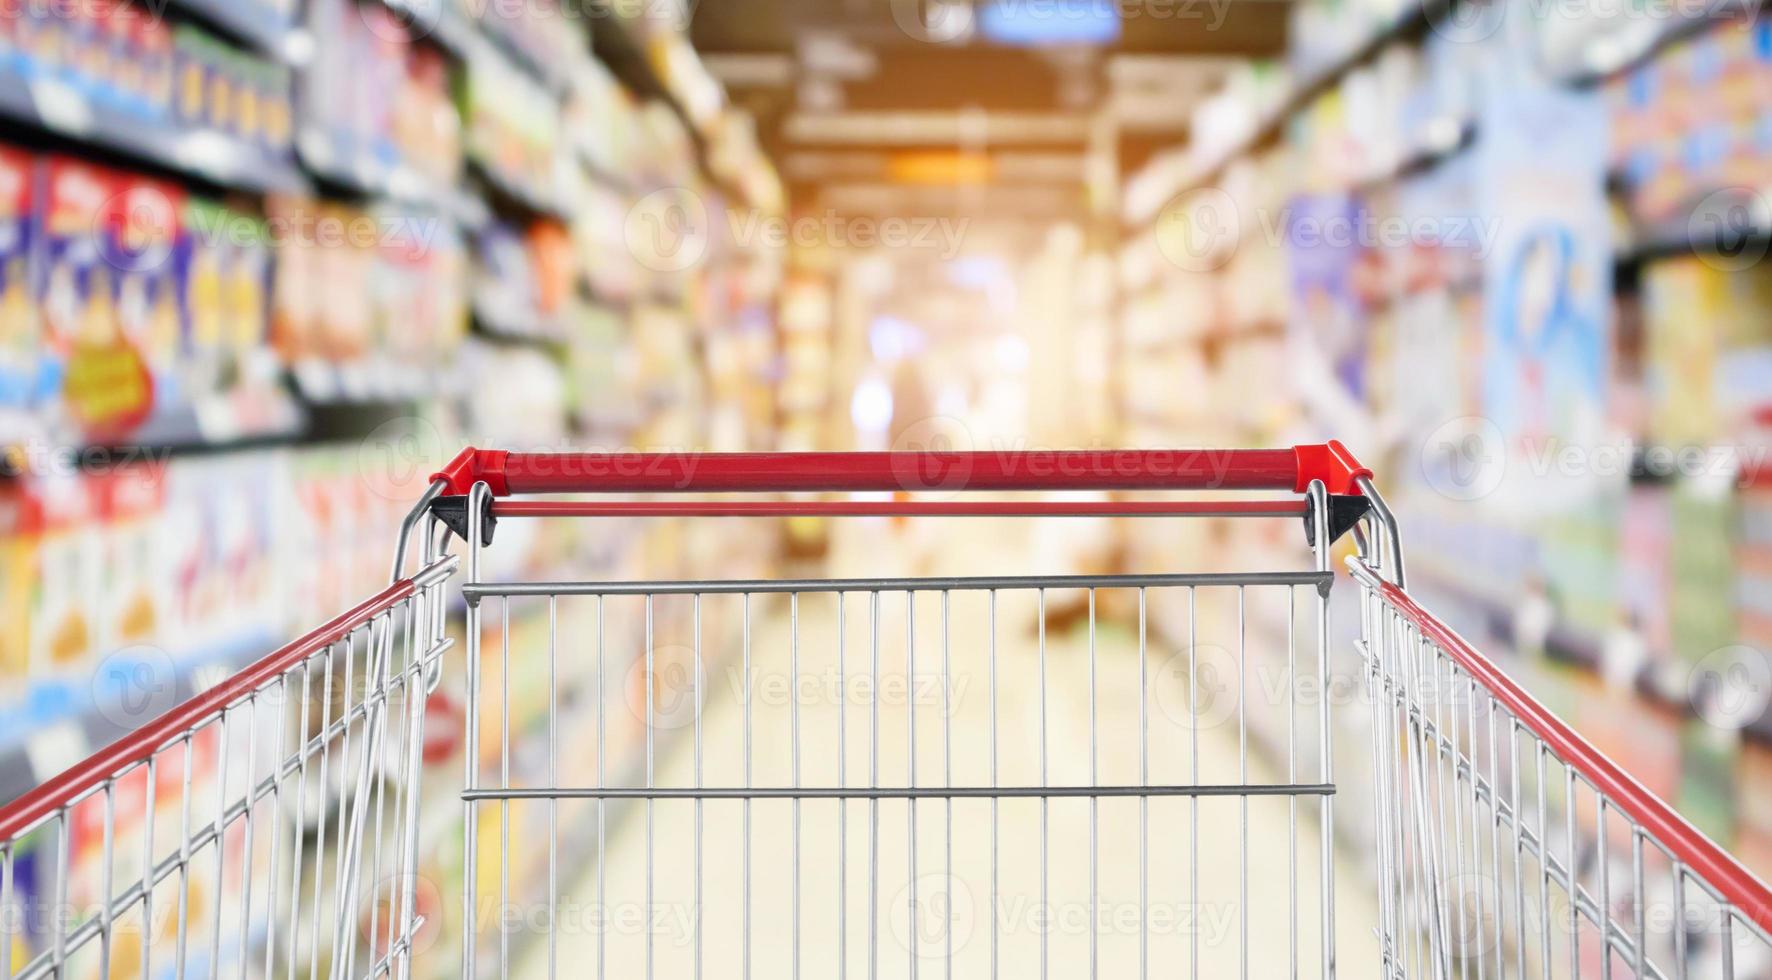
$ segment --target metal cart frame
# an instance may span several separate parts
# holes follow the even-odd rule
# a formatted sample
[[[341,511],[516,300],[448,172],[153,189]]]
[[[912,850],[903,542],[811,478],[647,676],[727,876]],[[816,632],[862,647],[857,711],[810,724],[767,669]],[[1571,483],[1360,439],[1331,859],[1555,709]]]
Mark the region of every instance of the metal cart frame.
[[[988,807],[990,907],[1009,864],[1037,868],[1041,903],[1050,900],[1054,808],[1086,807],[1088,911],[1103,902],[1099,854],[1103,802],[1124,799],[1137,804],[1138,972],[1157,966],[1144,910],[1166,882],[1151,874],[1151,808],[1173,802],[1189,811],[1190,894],[1198,901],[1201,804],[1240,807],[1237,964],[1250,973],[1252,921],[1266,943],[1284,932],[1291,976],[1336,973],[1335,728],[1329,698],[1307,705],[1293,689],[1266,706],[1284,736],[1278,769],[1262,777],[1249,764],[1249,722],[1264,707],[1247,696],[1247,604],[1283,595],[1285,667],[1329,685],[1332,549],[1351,530],[1358,548],[1346,566],[1360,593],[1365,710],[1369,718],[1380,958],[1387,977],[1770,975],[1772,891],[1409,597],[1398,525],[1365,468],[1334,442],[1291,449],[980,453],[536,454],[467,449],[440,472],[401,528],[391,587],[0,809],[0,979],[73,975],[89,959],[107,977],[121,960],[213,975],[408,976],[423,919],[416,896],[426,702],[445,672],[449,540],[467,541],[465,598],[462,974],[510,971],[512,929],[501,916],[495,936],[482,936],[479,875],[490,866],[509,902],[511,807],[547,806],[547,902],[560,901],[560,805],[579,800],[595,808],[599,900],[610,806],[636,803],[645,813],[645,904],[654,902],[654,808],[693,807],[693,968],[702,975],[704,925],[734,910],[704,902],[704,809],[739,808],[743,829],[742,956],[719,966],[750,976],[755,916],[750,898],[752,806],[787,806],[793,831],[792,906],[781,916],[801,971],[801,819],[836,818],[836,961],[809,969],[841,976],[859,962],[872,977],[882,958],[883,882],[919,916],[919,803],[943,815],[941,881],[954,885],[955,807]],[[1309,560],[1298,569],[1171,574],[606,582],[489,582],[481,559],[501,521],[537,518],[883,516],[941,517],[1290,518],[1304,522]],[[751,685],[741,691],[743,777],[710,783],[703,773],[703,606],[732,603],[748,679],[753,651],[752,599],[786,603],[789,668],[799,680],[802,600],[834,611],[838,676],[864,655],[844,648],[846,609],[865,598],[873,698],[830,718],[792,712],[792,775],[776,782],[754,778]],[[596,719],[604,724],[604,603],[635,602],[643,606],[644,768],[625,780],[606,771],[600,726],[594,784],[559,785],[557,611],[570,600],[596,603]],[[940,672],[952,671],[951,624],[964,607],[989,617],[963,655],[988,659],[989,725],[973,746],[989,771],[956,775],[952,715],[919,719],[915,704],[883,713],[905,732],[903,777],[881,775],[881,603],[902,606],[905,677],[916,676],[919,603],[939,618]],[[549,760],[544,781],[513,780],[510,718],[482,685],[496,661],[508,703],[511,602],[545,602]],[[1066,662],[1086,671],[1087,777],[1052,779],[1046,730],[1050,705],[1047,597],[1061,589],[1088,597],[1087,649]],[[693,781],[661,782],[656,737],[655,605],[684,600],[692,611]],[[1200,764],[1202,678],[1195,601],[1206,594],[1234,608],[1236,696],[1229,705],[1239,754],[1232,779],[1206,778]],[[1185,598],[1188,611],[1179,731],[1190,734],[1194,765],[1161,778],[1148,664],[1149,610]],[[999,739],[998,609],[1030,601],[1037,638],[1037,746]],[[1137,717],[1098,711],[1098,685],[1111,685],[1095,642],[1098,593],[1136,596]],[[1250,806],[1283,805],[1294,835],[1277,881],[1251,881]],[[1259,499],[1085,500],[970,495],[1070,491],[1269,493]],[[1003,861],[1002,810],[1036,806],[1040,844]],[[805,779],[799,759],[803,722],[837,743],[838,771]],[[905,813],[903,879],[880,867],[882,810]],[[952,935],[923,949],[912,926],[903,966],[954,965]],[[850,804],[867,815],[867,871],[851,879]],[[1136,746],[1136,774],[1107,779],[1102,744]],[[155,790],[178,793],[178,825],[155,827]],[[993,914],[988,963],[993,976],[1012,942]],[[144,828],[121,823],[118,802],[142,791]],[[213,878],[211,908],[188,906],[192,875]],[[1017,750],[1037,764],[1038,778],[1003,779]],[[1263,884],[1285,889],[1285,908],[1251,908]],[[846,768],[857,741],[872,754],[865,780]],[[1316,821],[1317,853],[1300,855],[1299,822]],[[1095,917],[1085,939],[1092,976],[1103,938]],[[479,822],[498,811],[496,864]],[[888,493],[899,499],[809,499],[799,495]],[[207,779],[193,772],[212,741],[218,760]],[[1038,937],[1039,973],[1051,970],[1047,935]],[[939,744],[939,774],[918,762]],[[561,967],[549,928],[548,973]],[[155,918],[169,900],[176,905],[169,927]],[[404,573],[417,532],[418,572]],[[99,880],[81,879],[96,850]],[[1184,959],[1199,973],[1200,941]],[[865,883],[866,913],[850,910]],[[656,965],[649,931],[643,969]]]

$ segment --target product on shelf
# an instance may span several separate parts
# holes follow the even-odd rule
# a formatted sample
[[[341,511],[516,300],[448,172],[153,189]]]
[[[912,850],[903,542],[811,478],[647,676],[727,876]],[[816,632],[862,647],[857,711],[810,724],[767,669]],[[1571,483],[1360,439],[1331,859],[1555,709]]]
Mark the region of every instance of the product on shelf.
[[[1772,82],[1772,21],[1762,17],[1740,19],[1675,44],[1608,84],[1613,111],[1612,148],[1613,165],[1621,170],[1636,219],[1651,226],[1680,218],[1680,212],[1715,190],[1730,188],[1765,189],[1772,185],[1772,111],[1759,96]]]
[[[1645,330],[1647,337],[1648,436],[1652,445],[1675,448],[1731,445],[1747,438],[1771,403],[1765,382],[1772,376],[1772,331],[1766,325],[1772,312],[1772,268],[1761,265],[1738,271],[1721,268],[1698,257],[1657,261],[1646,270],[1644,285]]]
[[[41,516],[37,544],[38,589],[29,615],[32,634],[29,671],[36,676],[60,675],[82,667],[97,652],[100,635],[96,603],[103,578],[103,555],[94,485],[76,475],[58,475],[45,480],[33,502]]]
[[[403,212],[390,206],[370,211],[296,197],[272,197],[269,216],[275,239],[275,280],[272,292],[272,344],[286,362],[373,363],[419,370],[433,369],[450,357],[465,329],[464,250],[455,226],[438,216]]]
[[[44,321],[44,336],[56,372],[63,410],[76,429],[100,438],[122,438],[146,420],[154,405],[154,380],[145,353],[122,329],[118,314],[119,279],[125,276],[157,277],[159,272],[134,268],[136,259],[150,266],[158,261],[155,249],[132,256],[117,237],[118,225],[106,217],[120,195],[126,192],[124,175],[67,158],[46,160],[41,270],[37,294]]]
[[[579,153],[606,178],[627,179],[637,173],[638,113],[632,95],[613,78],[600,62],[587,61],[577,73],[572,91],[565,105],[565,131]]]
[[[36,161],[30,154],[0,146],[0,412],[26,409],[37,398],[41,357],[38,308],[31,273],[42,217],[37,205],[40,193],[39,177]]]
[[[575,62],[583,58],[582,29],[576,17],[569,17],[557,0],[537,0],[527,3],[468,4],[469,8],[477,17],[480,29],[488,36],[497,40],[517,57],[551,78],[563,78]]]
[[[451,96],[450,67],[442,53],[415,42],[409,29],[383,5],[352,0],[314,0],[308,12],[310,30],[326,40],[302,75],[303,153],[312,160],[318,152],[343,158],[321,160],[322,167],[355,166],[364,161],[377,168],[405,167],[443,185],[453,184],[460,175],[462,163],[461,120]]]
[[[469,66],[464,100],[468,152],[494,179],[524,192],[548,205],[558,196],[557,171],[561,137],[561,111],[559,98],[536,79],[512,66],[498,51],[484,48],[477,50]]]
[[[217,130],[277,151],[289,148],[291,137],[290,73],[285,67],[234,48],[194,26],[181,25],[173,29],[172,56],[176,71],[175,119],[189,127]]]
[[[265,221],[208,201],[192,200],[185,218],[187,233],[181,255],[182,297],[189,326],[189,343],[194,359],[212,363],[228,354],[243,355],[266,344],[269,319],[270,237]]]
[[[527,241],[519,229],[503,223],[495,223],[478,233],[476,245],[477,265],[480,270],[475,300],[476,312],[498,331],[516,334],[539,332],[541,303],[538,295],[539,279]]]
[[[132,3],[88,4],[27,4],[6,19],[10,30],[0,34],[0,69],[24,78],[59,82],[84,99],[148,120],[229,135],[276,151],[289,147],[291,74],[288,68],[266,58],[235,48],[192,24],[170,25],[148,5]]]
[[[617,445],[638,416],[639,396],[632,369],[633,351],[628,339],[623,315],[607,307],[583,305],[573,314],[575,339],[569,350],[568,377],[571,388],[572,410],[580,428],[592,435],[593,442],[603,438]]]
[[[270,252],[262,219],[191,195],[177,185],[60,156],[33,160],[14,154],[8,174],[26,176],[31,195],[29,216],[13,229],[23,251],[5,268],[33,270],[29,282],[18,280],[8,308],[13,329],[29,330],[29,341],[10,345],[13,355],[4,372],[11,403],[37,405],[55,433],[81,442],[186,441],[271,431],[287,425],[290,409],[278,387],[266,344]]]
[[[537,314],[542,321],[554,320],[562,316],[575,291],[577,265],[570,237],[566,229],[557,222],[544,220],[533,223],[528,230],[527,238],[536,280]]]
[[[632,207],[628,198],[613,188],[591,181],[580,187],[571,231],[579,264],[592,291],[602,299],[620,302],[633,298],[639,288],[641,269],[627,241],[627,225]]]

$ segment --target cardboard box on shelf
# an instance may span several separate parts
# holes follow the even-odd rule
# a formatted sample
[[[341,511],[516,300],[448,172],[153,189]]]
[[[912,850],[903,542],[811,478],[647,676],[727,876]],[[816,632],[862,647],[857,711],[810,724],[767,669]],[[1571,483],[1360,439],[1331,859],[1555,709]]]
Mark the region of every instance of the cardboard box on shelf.
[[[38,157],[0,145],[0,412],[28,407],[38,395],[42,356],[39,315],[32,279],[42,213],[38,204],[41,185]]]

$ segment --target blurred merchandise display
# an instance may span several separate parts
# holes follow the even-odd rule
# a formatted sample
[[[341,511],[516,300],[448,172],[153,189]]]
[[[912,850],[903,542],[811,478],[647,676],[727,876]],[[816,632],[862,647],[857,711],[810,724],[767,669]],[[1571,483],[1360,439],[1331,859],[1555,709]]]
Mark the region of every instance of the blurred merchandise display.
[[[248,141],[260,142],[271,150],[284,151],[290,147],[293,132],[290,71],[284,66],[237,49],[192,26],[182,25],[173,31],[172,62],[175,69],[174,98],[177,119],[188,127],[212,129]],[[155,92],[150,71],[140,73],[149,80],[149,91]],[[136,88],[132,81],[124,84]]]
[[[223,134],[278,150],[288,149],[291,136],[290,74],[285,65],[239,49],[190,24],[173,25],[142,5],[26,4],[7,18],[0,32],[0,69],[14,85],[65,87],[64,104],[100,104],[150,122]]]
[[[133,678],[161,678],[170,705],[385,585],[394,531],[446,445],[489,444],[771,448],[774,406],[750,385],[772,365],[779,258],[728,241],[647,266],[629,228],[647,195],[663,188],[704,215],[692,243],[715,243],[714,228],[729,224],[699,147],[720,133],[722,179],[781,204],[773,171],[723,96],[692,133],[683,114],[591,59],[589,21],[556,4],[482,5],[310,0],[300,11],[288,0],[178,0],[164,19],[55,3],[0,23],[0,75],[18,82],[0,110],[55,137],[54,149],[0,146],[0,589],[0,798],[11,798],[166,707],[119,707]],[[537,534],[505,553],[529,567],[579,577],[667,577],[697,560],[763,576],[773,553],[766,531],[707,527],[691,532]],[[65,882],[21,853],[12,896],[98,894],[103,844],[80,838]],[[194,884],[188,901],[212,905],[266,892],[263,848],[216,893]],[[428,873],[443,882],[460,871],[441,843],[460,809],[439,802],[423,833]],[[442,692],[428,762],[460,768],[461,733]],[[200,791],[218,777],[219,746],[193,742],[189,785]],[[151,814],[129,785],[120,829],[172,818],[164,791]],[[641,620],[624,613],[598,625],[614,642],[641,641]],[[624,764],[642,740],[637,726],[609,742],[610,762]],[[545,706],[519,698],[512,724],[532,726]],[[322,798],[279,819],[311,821],[330,804]],[[269,55],[222,42],[198,24],[212,24]],[[513,615],[513,631],[537,630],[536,616]],[[686,619],[671,611],[656,626],[681,631]]]
[[[480,30],[514,54],[517,61],[531,68],[550,84],[557,84],[567,76],[574,64],[584,57],[582,44],[584,8],[577,3],[565,8],[556,0],[538,0],[530,3],[473,3],[465,5],[472,15],[477,17]]]
[[[278,229],[272,329],[272,343],[283,361],[301,371],[322,364],[368,372],[362,381],[383,394],[414,393],[433,389],[436,373],[446,368],[467,327],[466,252],[460,233],[444,218],[384,206],[368,209],[310,199],[274,197],[268,202],[271,224]]]
[[[351,0],[316,0],[308,5],[308,30],[329,41],[316,47],[314,60],[301,75],[302,151],[306,160],[325,174],[372,184],[374,173],[403,167],[446,187],[460,177],[463,159],[462,121],[454,101],[450,68],[441,51],[414,38],[400,18],[387,8]]]
[[[499,52],[488,47],[477,48],[469,64],[464,99],[468,154],[501,188],[547,209],[557,206],[559,195],[557,175],[561,150],[561,107],[557,95],[532,76],[521,71]]]
[[[392,534],[407,505],[399,489],[360,471],[355,446],[253,451],[210,460],[115,454],[116,466],[106,472],[62,473],[17,479],[4,486],[8,553],[0,605],[12,611],[0,647],[0,689],[11,706],[0,744],[11,749],[35,730],[64,723],[82,724],[95,703],[78,692],[108,680],[94,668],[112,654],[173,661],[224,653],[252,658],[292,627],[330,616],[386,578],[386,544],[364,542]],[[66,699],[45,694],[58,689],[70,692]]]
[[[1763,820],[1733,788],[1772,751],[1772,721],[1763,706],[1718,719],[1699,679],[1732,649],[1766,650],[1761,471],[1772,404],[1772,270],[1755,246],[1772,228],[1764,203],[1772,178],[1760,92],[1770,64],[1767,19],[1714,17],[1588,88],[1545,72],[1547,50],[1587,51],[1571,37],[1523,45],[1409,29],[1397,5],[1300,4],[1288,71],[1307,86],[1279,103],[1248,75],[1235,75],[1196,111],[1192,129],[1212,145],[1155,156],[1122,210],[1130,228],[1118,257],[1121,441],[1136,444],[1285,444],[1332,431],[1384,466],[1404,515],[1415,577],[1478,643],[1511,653],[1507,666],[1605,742],[1625,711],[1656,735],[1643,773],[1709,832],[1772,868]],[[1139,535],[1130,551],[1152,555],[1185,546],[1165,535]],[[1171,610],[1152,608],[1153,622],[1186,626]]]
[[[0,404],[17,413],[34,412],[37,435],[112,442],[143,438],[235,438],[242,434],[282,431],[293,423],[292,408],[278,390],[277,365],[266,347],[271,246],[263,217],[225,206],[162,180],[93,165],[65,156],[40,156],[8,150],[0,152],[0,176],[11,211],[4,266],[6,353],[0,372]]]
[[[1672,219],[1683,226],[1687,212],[1707,194],[1732,188],[1763,191],[1772,188],[1772,112],[1761,95],[1772,82],[1772,20],[1740,18],[1667,47],[1660,55],[1611,80],[1606,88],[1613,105],[1613,160],[1626,186],[1631,215],[1648,227],[1660,228]]]
[[[1318,76],[1361,49],[1371,38],[1387,31],[1404,17],[1414,0],[1307,0],[1296,5],[1290,12],[1290,36],[1293,40],[1288,49],[1286,60],[1291,73],[1301,78]]]
[[[476,244],[477,271],[474,301],[475,312],[492,332],[513,337],[557,338],[576,287],[576,261],[566,231],[555,221],[536,221],[525,230],[497,222],[478,232]]]
[[[565,106],[565,127],[569,139],[584,161],[603,178],[620,182],[631,179],[642,171],[638,110],[634,99],[599,62],[587,61],[580,66]]]

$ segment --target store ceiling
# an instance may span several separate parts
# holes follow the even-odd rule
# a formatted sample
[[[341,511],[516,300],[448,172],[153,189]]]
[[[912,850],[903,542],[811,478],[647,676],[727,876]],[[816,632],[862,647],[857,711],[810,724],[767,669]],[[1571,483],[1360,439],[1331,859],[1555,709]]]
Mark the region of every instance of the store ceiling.
[[[757,118],[764,147],[778,162],[823,153],[819,166],[796,166],[786,175],[794,199],[818,198],[835,182],[892,170],[889,163],[869,156],[849,160],[832,154],[935,153],[1069,152],[1075,157],[1061,169],[1081,174],[1086,147],[1100,148],[1104,117],[1126,163],[1139,165],[1155,150],[1183,141],[1192,108],[1219,84],[1229,66],[1243,59],[1278,56],[1285,48],[1288,3],[1281,0],[1078,0],[1086,10],[1115,12],[1111,40],[1060,44],[1011,44],[984,29],[986,2],[1048,12],[1068,0],[987,0],[816,0],[702,0],[694,5],[689,28],[694,45],[737,104]],[[988,182],[996,185],[1051,184],[1053,170],[992,166]],[[1072,23],[1046,15],[1036,23],[1043,30]]]
[[[792,53],[807,33],[834,32],[873,49],[920,49],[953,55],[978,54],[978,43],[933,43],[926,38],[969,33],[962,21],[946,20],[939,10],[932,14],[929,0],[704,0],[694,7],[690,35],[698,50]],[[1091,7],[1120,10],[1117,40],[1098,49],[1106,53],[1180,53],[1250,57],[1272,56],[1284,51],[1287,2],[1276,0],[1091,0]]]

